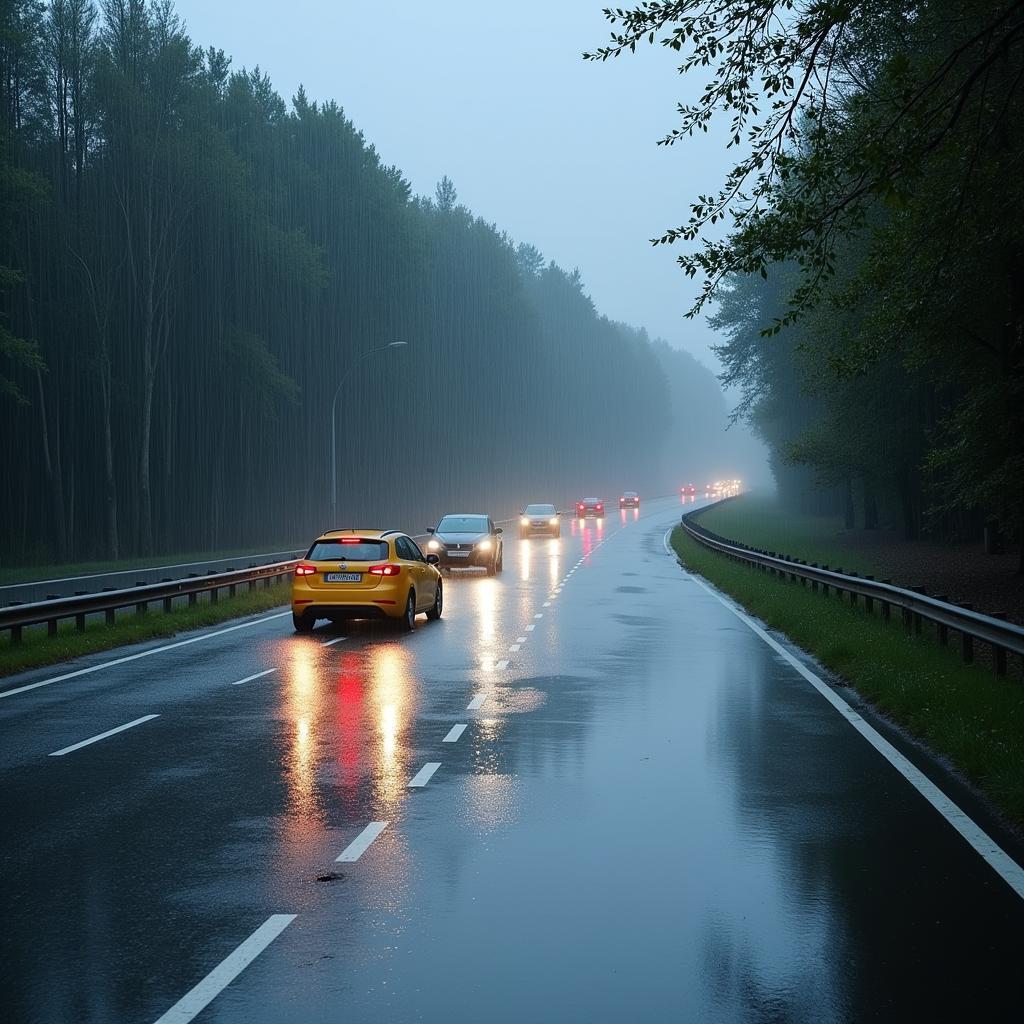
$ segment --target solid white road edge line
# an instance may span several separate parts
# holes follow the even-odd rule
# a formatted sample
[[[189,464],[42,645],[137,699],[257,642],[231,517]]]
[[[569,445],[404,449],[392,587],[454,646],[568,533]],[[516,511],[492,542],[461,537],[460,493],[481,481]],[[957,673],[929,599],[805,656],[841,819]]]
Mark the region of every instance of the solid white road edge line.
[[[156,714],[150,714],[99,734],[69,746],[53,752],[47,756],[55,757],[62,756],[149,721],[160,716]]]
[[[413,778],[408,784],[408,788],[420,788],[425,787],[431,778],[440,766],[441,762],[427,762]]]
[[[348,638],[343,636],[342,637],[338,637],[331,640],[327,641],[322,644],[323,647],[329,647],[344,641]]]
[[[800,674],[902,775],[967,842],[1019,897],[1024,899],[1024,869],[955,803],[851,707],[849,703],[775,640],[735,605],[697,577],[689,577],[735,615]],[[663,536],[666,552],[679,560],[669,543],[670,530]]]
[[[96,665],[66,673],[44,680],[8,690],[0,691],[0,699],[69,679],[96,672],[102,669],[130,662],[159,653],[213,638],[240,629],[264,623],[290,614],[290,612],[283,612],[242,623],[187,639],[119,658]]]
[[[375,821],[367,825],[359,834],[342,852],[336,859],[336,862],[355,863],[360,857],[388,826],[389,822],[385,821]]]
[[[232,685],[238,686],[276,672],[279,670],[275,667],[243,678],[232,682]]]
[[[271,916],[248,938],[189,992],[157,1020],[154,1024],[188,1024],[226,987],[297,917],[293,914],[277,914]]]
[[[445,743],[452,743],[457,742],[467,727],[467,724],[455,724],[441,741]]]
[[[479,710],[487,698],[487,693],[480,693],[475,696],[467,706],[467,710]]]

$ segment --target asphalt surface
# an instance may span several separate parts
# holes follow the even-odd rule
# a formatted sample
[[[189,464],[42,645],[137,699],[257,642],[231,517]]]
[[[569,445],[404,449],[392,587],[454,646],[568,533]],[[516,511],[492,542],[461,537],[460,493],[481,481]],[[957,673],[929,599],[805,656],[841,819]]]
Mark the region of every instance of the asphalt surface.
[[[1020,956],[1024,903],[1019,894],[807,677],[665,553],[663,537],[681,509],[668,499],[597,523],[568,523],[561,541],[506,539],[504,574],[495,579],[465,573],[446,580],[446,615],[408,635],[356,624],[295,637],[286,614],[265,616],[0,682],[0,1019],[7,1024],[241,1022],[809,1021],[1019,1020],[1024,992]]]

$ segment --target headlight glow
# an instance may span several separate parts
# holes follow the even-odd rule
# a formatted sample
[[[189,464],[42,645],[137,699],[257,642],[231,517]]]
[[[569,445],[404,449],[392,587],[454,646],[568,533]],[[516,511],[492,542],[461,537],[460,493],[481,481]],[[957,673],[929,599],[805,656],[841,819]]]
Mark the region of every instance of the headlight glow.
[[[441,546],[439,542],[435,539],[431,539],[427,544],[428,550],[433,551],[439,550]]]
[[[477,545],[477,549],[483,551],[489,551],[492,546],[492,542],[489,540],[484,540]]]
[[[558,521],[556,517],[553,517],[549,519],[549,524],[550,526],[554,526],[558,525]]]
[[[530,520],[526,517],[522,517],[520,521],[521,525],[524,526],[529,526],[530,524]]]

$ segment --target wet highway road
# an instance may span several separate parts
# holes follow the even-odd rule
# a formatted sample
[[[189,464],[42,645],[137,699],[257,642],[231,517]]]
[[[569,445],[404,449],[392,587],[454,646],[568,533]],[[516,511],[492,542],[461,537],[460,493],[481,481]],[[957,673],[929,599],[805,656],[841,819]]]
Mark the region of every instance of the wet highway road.
[[[0,814],[0,1020],[7,1022],[105,1022],[574,1021],[838,1021],[946,1019],[1019,1020],[1024,990],[1019,952],[1024,913],[1013,864],[990,854],[1001,875],[807,677],[665,553],[664,534],[678,520],[679,504],[666,501],[566,530],[561,541],[506,539],[505,572],[495,580],[465,573],[447,581],[445,617],[406,636],[360,625],[294,637],[287,615],[269,615],[0,682]]]

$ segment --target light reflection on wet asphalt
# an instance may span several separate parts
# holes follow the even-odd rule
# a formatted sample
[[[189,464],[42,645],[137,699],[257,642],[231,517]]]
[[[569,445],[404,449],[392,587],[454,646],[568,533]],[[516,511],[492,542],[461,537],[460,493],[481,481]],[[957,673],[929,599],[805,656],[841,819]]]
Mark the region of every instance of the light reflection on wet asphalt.
[[[668,500],[593,521],[568,520],[560,541],[506,539],[505,573],[497,579],[462,573],[446,581],[446,617],[404,636],[361,624],[292,637],[285,619],[28,694],[1,707],[4,838],[2,850],[3,927],[0,937],[1,1018],[22,1023],[154,1021],[275,913],[298,916],[196,1019],[221,1022],[452,1021],[843,1021],[923,1019],[940,1011],[974,1019],[1013,1019],[1023,992],[1016,951],[1024,914],[1019,901],[945,823],[805,681],[665,555],[661,537],[678,516],[679,502]],[[50,764],[44,753],[147,712],[161,718]],[[371,823],[381,823],[352,862],[336,862]],[[439,762],[425,787],[409,788],[417,772]],[[270,667],[279,671],[234,688],[229,683]],[[455,722],[468,728],[446,743]]]

